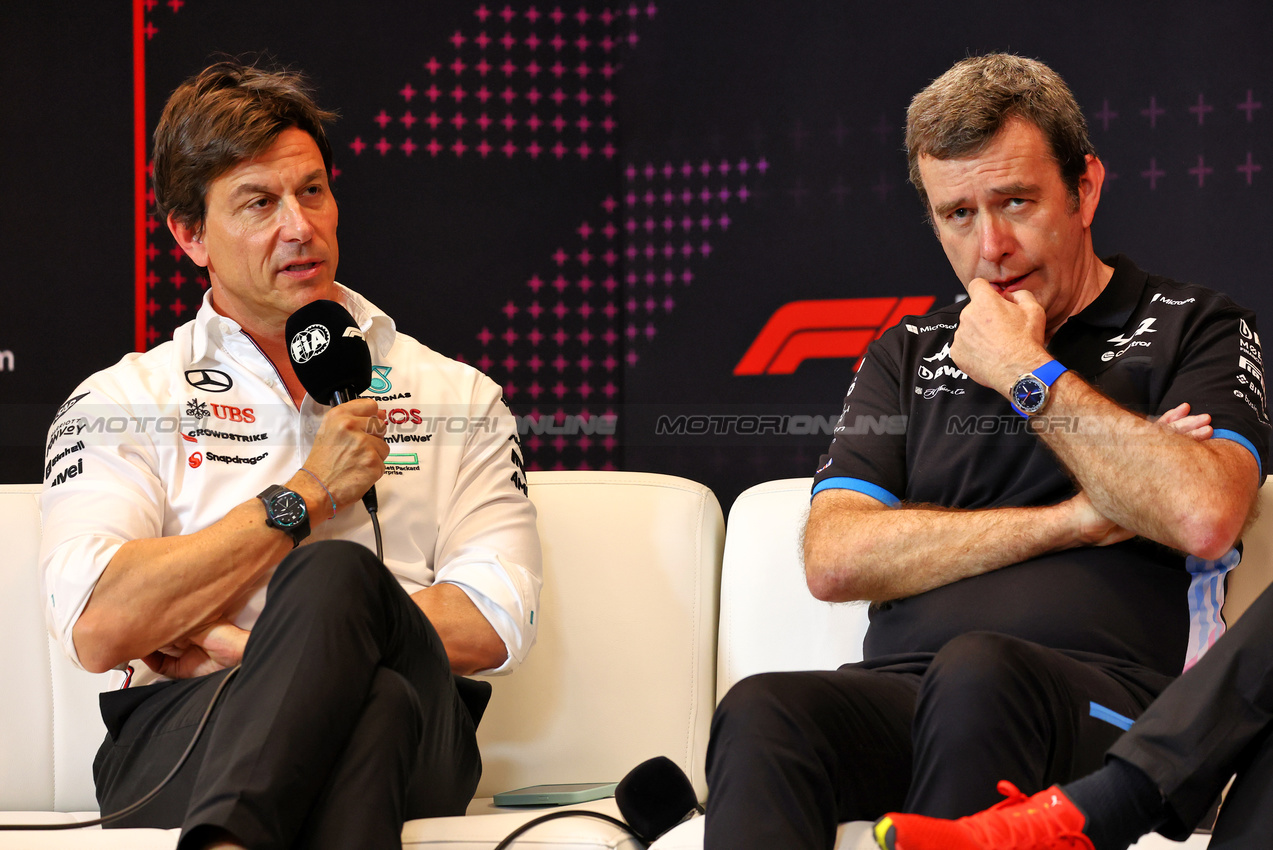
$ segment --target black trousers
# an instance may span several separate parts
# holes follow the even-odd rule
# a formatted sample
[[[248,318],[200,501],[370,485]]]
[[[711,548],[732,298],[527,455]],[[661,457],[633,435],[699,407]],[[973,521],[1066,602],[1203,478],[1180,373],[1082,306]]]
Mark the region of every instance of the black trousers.
[[[223,694],[193,755],[155,800],[113,826],[182,827],[181,848],[197,846],[211,828],[226,829],[249,848],[401,848],[401,824],[409,818],[463,814],[482,772],[475,737],[475,720],[461,698],[439,636],[418,607],[375,556],[359,544],[331,541],[300,548],[283,560],[269,583],[266,605],[249,638],[240,669]],[[94,763],[95,784],[103,815],[120,810],[154,788],[178,760],[226,670],[213,675],[103,694],[100,703],[109,733]]]
[[[1175,681],[1110,750],[1110,756],[1121,758],[1141,768],[1163,792],[1169,808],[1169,821],[1160,831],[1169,837],[1183,840],[1206,813],[1234,773],[1238,778],[1225,800],[1210,843],[1211,849],[1268,848],[1273,829],[1273,590],[1268,588],[1196,665]]]
[[[1092,703],[1129,718],[1137,717],[1171,678],[1116,659],[1057,651],[1002,634],[978,632],[957,637],[935,655],[896,656],[842,667],[835,671],[760,674],[739,682],[725,695],[713,718],[707,765],[708,793],[705,850],[832,848],[838,822],[875,818],[889,811],[908,811],[939,817],[962,817],[999,802],[996,781],[1007,778],[1028,794],[1095,770],[1122,729],[1094,715]]]

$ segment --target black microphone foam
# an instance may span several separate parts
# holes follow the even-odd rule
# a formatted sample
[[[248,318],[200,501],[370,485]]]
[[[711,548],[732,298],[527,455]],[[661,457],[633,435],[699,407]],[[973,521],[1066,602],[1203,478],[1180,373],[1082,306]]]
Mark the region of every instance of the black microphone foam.
[[[683,821],[693,812],[698,811],[697,797],[690,781],[680,767],[666,757],[659,756],[643,762],[629,772],[619,783],[615,792],[617,806],[630,827],[647,845]]]
[[[342,305],[330,300],[317,300],[298,309],[288,318],[285,331],[289,356],[296,374],[305,390],[319,403],[326,404],[346,401],[359,395],[370,386],[372,372],[370,351],[363,335],[350,314]]]

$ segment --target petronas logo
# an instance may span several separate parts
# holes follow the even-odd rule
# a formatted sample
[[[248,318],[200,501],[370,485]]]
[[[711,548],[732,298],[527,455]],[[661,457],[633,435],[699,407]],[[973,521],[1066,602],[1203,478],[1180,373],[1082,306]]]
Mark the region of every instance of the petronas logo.
[[[370,392],[376,394],[383,394],[389,392],[392,388],[392,383],[387,379],[392,367],[372,365],[373,375],[369,389]]]

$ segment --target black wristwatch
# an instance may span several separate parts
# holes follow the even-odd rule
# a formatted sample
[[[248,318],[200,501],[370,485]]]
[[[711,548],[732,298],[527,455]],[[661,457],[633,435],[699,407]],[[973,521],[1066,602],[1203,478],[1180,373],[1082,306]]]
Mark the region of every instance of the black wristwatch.
[[[310,523],[306,504],[302,496],[292,490],[276,484],[268,487],[257,496],[265,506],[267,525],[283,531],[293,539],[293,549],[310,534]]]
[[[1009,400],[1020,415],[1027,417],[1040,413],[1045,407],[1049,399],[1051,386],[1059,376],[1069,370],[1056,360],[1051,360],[1034,370],[1019,377],[1010,391]]]

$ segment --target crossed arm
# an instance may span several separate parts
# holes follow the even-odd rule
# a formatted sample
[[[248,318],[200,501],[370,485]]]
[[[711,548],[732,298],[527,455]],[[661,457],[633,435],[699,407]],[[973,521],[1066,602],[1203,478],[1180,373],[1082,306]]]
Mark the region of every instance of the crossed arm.
[[[292,548],[290,537],[266,525],[264,508],[255,497],[234,507],[223,519],[192,535],[132,540],[120,547],[99,579],[73,630],[76,651],[85,668],[99,673],[138,657],[159,673],[174,679],[202,675],[239,663],[249,634],[228,621],[267,579],[269,572]],[[332,409],[325,417],[305,466],[329,486],[337,511],[348,509],[383,473],[383,460],[389,450],[374,423],[382,418],[375,401],[358,399]],[[460,587],[440,583],[412,594],[441,636],[456,673],[466,673],[501,665],[507,655],[503,642]],[[285,485],[305,498],[313,527],[323,523],[332,513],[328,496],[309,475],[298,471]]]
[[[1203,558],[1219,558],[1235,543],[1252,512],[1259,481],[1257,462],[1246,449],[1228,440],[1212,440],[1208,415],[1191,415],[1183,404],[1155,423],[1121,408],[1068,371],[1053,384],[1048,415],[1071,417],[1081,425],[1076,430],[1039,433],[1069,471],[1080,491],[1075,497],[1053,506],[965,511],[911,504],[892,509],[856,491],[826,490],[814,497],[805,536],[806,575],[811,592],[819,599],[880,601],[909,596],[1050,552],[1081,546],[1109,545],[1139,535]],[[1043,344],[1043,310],[1027,292],[1001,296],[982,281],[974,281],[950,352],[957,365],[976,382],[1007,394],[1014,380],[1051,359]]]

